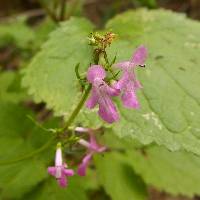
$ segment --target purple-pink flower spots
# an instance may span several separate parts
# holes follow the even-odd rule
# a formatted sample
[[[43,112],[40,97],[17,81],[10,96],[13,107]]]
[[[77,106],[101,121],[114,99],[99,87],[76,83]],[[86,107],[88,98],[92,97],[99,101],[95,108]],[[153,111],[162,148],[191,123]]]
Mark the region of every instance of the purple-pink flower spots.
[[[142,85],[136,77],[135,70],[138,66],[144,66],[147,55],[147,49],[143,46],[139,46],[133,54],[130,60],[120,62],[115,64],[110,64],[108,60],[105,66],[97,65],[91,65],[87,72],[87,77],[84,77],[83,81],[87,80],[90,85],[88,87],[91,92],[89,97],[86,102],[86,106],[88,109],[92,109],[98,105],[98,114],[105,122],[110,123],[114,122],[119,121],[120,117],[116,104],[114,102],[114,98],[120,98],[122,104],[125,108],[132,109],[138,109],[140,105],[136,94],[138,90],[142,88]],[[74,129],[75,133],[88,133],[88,138],[90,139],[86,140],[81,137],[76,137],[74,142],[86,148],[86,152],[77,168],[77,174],[80,176],[85,176],[88,168],[91,162],[93,155],[97,153],[102,153],[108,149],[104,146],[98,144],[95,135],[95,131],[88,128],[77,127]],[[63,161],[63,157],[60,142],[57,147],[55,158],[55,166],[48,167],[48,173],[56,178],[58,184],[62,187],[66,187],[68,183],[68,177],[74,175],[74,170],[68,168],[67,164]],[[119,69],[120,71],[120,77],[118,77]],[[115,66],[111,69],[112,65]],[[118,71],[116,74],[115,70]]]
[[[67,164],[63,162],[62,154],[61,145],[59,144],[56,151],[55,160],[55,166],[48,167],[48,173],[56,178],[58,183],[61,187],[66,187],[67,185],[67,178],[68,176],[72,176],[74,175],[74,171],[72,169],[68,169],[67,166]]]
[[[98,144],[97,143],[94,133],[91,131],[89,131],[90,141],[88,142],[82,139],[79,140],[79,144],[80,144],[86,147],[87,149],[87,153],[83,159],[81,164],[78,167],[78,172],[77,172],[80,176],[84,176],[86,175],[86,171],[89,164],[91,160],[93,155],[96,153],[101,153],[105,151],[106,149],[106,147],[105,146],[101,146]]]
[[[120,96],[122,103],[126,108],[135,109],[139,108],[140,106],[139,102],[137,98],[136,93],[138,89],[143,87],[137,79],[134,71],[137,66],[144,66],[147,55],[147,49],[143,46],[141,46],[136,49],[130,60],[117,63],[115,66],[122,71],[122,75],[117,82],[112,85],[108,85],[104,80],[106,77],[106,72],[103,66],[97,65],[93,65],[88,69],[87,74],[87,78],[88,82],[92,84],[92,88],[91,95],[85,105],[90,109],[94,108],[98,104],[99,109],[98,112],[99,116],[105,121],[109,123],[115,122],[119,120],[119,115],[116,107],[112,99],[114,95],[115,96]]]
[[[82,146],[86,148],[86,154],[83,158],[81,162],[78,166],[77,173],[80,176],[85,176],[86,174],[87,168],[88,168],[92,158],[95,153],[101,153],[105,151],[106,151],[107,148],[104,146],[99,145],[96,140],[95,134],[94,134],[93,130],[85,128],[79,127],[78,127],[74,130],[81,133],[88,133],[89,137],[89,141],[88,141],[84,139],[79,139],[78,143]],[[59,186],[62,187],[66,187],[68,184],[68,180],[67,178],[74,175],[74,170],[68,168],[67,164],[63,162],[62,152],[61,145],[62,144],[58,143],[56,152],[55,157],[55,166],[52,166],[48,167],[48,173],[53,176],[54,176],[57,181]]]
[[[99,65],[93,65],[88,69],[87,76],[88,81],[92,84],[92,88],[91,95],[87,102],[86,101],[86,106],[90,109],[94,108],[98,103],[99,109],[98,113],[101,118],[109,123],[113,123],[113,122],[118,120],[119,119],[119,115],[115,106],[112,100],[112,96],[116,96],[119,95],[119,90],[107,85],[107,83],[103,80],[106,76],[106,73],[103,67]]]

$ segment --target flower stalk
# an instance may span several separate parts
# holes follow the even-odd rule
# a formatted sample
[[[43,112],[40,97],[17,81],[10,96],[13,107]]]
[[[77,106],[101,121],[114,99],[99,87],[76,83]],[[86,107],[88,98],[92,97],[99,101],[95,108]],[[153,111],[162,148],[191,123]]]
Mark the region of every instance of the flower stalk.
[[[90,92],[91,88],[91,84],[89,84],[84,93],[79,102],[75,108],[72,112],[64,126],[59,132],[63,132],[62,133],[66,131],[67,129],[68,131],[69,126],[72,124],[76,117],[79,113],[85,102]]]

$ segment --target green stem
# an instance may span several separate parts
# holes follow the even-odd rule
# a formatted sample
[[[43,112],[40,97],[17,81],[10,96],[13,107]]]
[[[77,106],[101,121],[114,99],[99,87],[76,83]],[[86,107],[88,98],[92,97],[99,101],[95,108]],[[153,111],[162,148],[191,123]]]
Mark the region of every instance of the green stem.
[[[46,143],[42,146],[34,151],[28,154],[24,155],[19,158],[10,160],[0,161],[0,165],[4,165],[13,164],[20,161],[31,158],[32,157],[48,148],[52,143],[55,139],[56,137],[56,135],[55,135],[50,139],[49,139],[47,143]]]
[[[72,3],[72,4],[70,8],[66,14],[65,20],[66,18],[66,20],[69,19],[71,15],[73,15],[74,12],[79,2],[79,0],[73,0]]]
[[[60,11],[60,21],[63,21],[65,18],[66,4],[66,0],[61,0]]]
[[[80,111],[88,96],[91,89],[91,84],[86,88],[85,92],[81,98],[75,109],[73,111],[68,119],[68,120],[63,128],[57,133],[66,131],[71,124],[74,120]],[[39,153],[40,153],[49,147],[55,139],[56,139],[57,135],[54,135],[49,141],[42,146],[36,150],[28,154],[24,155],[19,158],[11,160],[0,161],[0,165],[6,165],[15,163],[32,157]]]
[[[88,96],[90,92],[91,88],[91,84],[86,88],[85,92],[81,98],[75,109],[73,111],[67,121],[65,125],[61,130],[61,132],[62,132],[66,131],[75,119],[78,114],[80,111]]]
[[[38,0],[38,1],[41,6],[46,12],[54,22],[58,23],[59,20],[57,18],[54,12],[51,11],[48,7],[49,6],[46,6],[45,2],[44,4],[42,0]]]
[[[85,91],[85,92],[82,96],[79,102],[69,117],[66,123],[63,128],[58,132],[65,132],[73,122],[74,121],[76,117],[79,113],[87,98],[89,94],[92,87],[92,86],[93,85],[89,84]],[[99,55],[97,56],[96,57],[94,61],[95,64],[98,64],[99,60]]]
[[[107,54],[104,50],[103,56],[104,54],[104,58],[109,67],[108,68],[108,69],[113,76],[114,78],[115,76],[115,74],[111,68],[107,55]]]
[[[55,12],[56,11],[59,5],[59,0],[54,0],[53,4],[53,8]]]

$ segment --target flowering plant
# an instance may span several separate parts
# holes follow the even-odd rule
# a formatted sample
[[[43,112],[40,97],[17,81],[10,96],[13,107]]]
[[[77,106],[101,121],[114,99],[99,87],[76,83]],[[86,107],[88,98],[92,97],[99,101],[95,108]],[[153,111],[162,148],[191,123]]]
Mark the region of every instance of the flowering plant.
[[[77,77],[81,80],[87,80],[80,85],[85,89],[85,85],[88,85],[79,103],[70,116],[64,127],[60,129],[56,130],[54,134],[59,135],[64,132],[69,131],[69,128],[72,124],[75,118],[79,113],[84,103],[87,108],[92,109],[98,104],[99,109],[98,112],[99,117],[107,123],[112,123],[120,121],[120,117],[116,107],[111,97],[117,97],[121,95],[121,98],[124,106],[128,108],[138,108],[139,103],[137,99],[136,94],[137,89],[141,88],[141,84],[136,78],[134,68],[138,66],[144,66],[147,55],[147,50],[144,46],[140,46],[133,55],[130,61],[126,61],[115,64],[114,62],[110,63],[107,58],[106,48],[110,46],[115,37],[114,33],[109,32],[104,35],[100,35],[97,33],[92,34],[90,38],[90,45],[94,46],[94,58],[95,63],[89,66],[86,74],[86,78],[81,77],[78,73]],[[78,167],[77,173],[81,176],[86,176],[86,170],[94,153],[101,153],[105,151],[106,147],[102,147],[97,144],[95,137],[95,132],[91,131],[93,130],[89,128],[76,127],[74,130],[84,133],[87,131],[90,137],[89,142],[76,136],[76,141],[87,148],[88,152],[81,162]],[[74,174],[72,170],[64,169],[68,166],[62,162],[62,156],[60,144],[56,152],[55,163],[55,167],[48,167],[48,172],[56,178],[58,182],[61,187],[67,186],[66,176],[71,176]],[[115,69],[120,68],[123,73],[121,77],[115,75]],[[101,56],[103,56],[105,62],[104,66],[99,64]],[[108,82],[108,73],[110,73],[109,81]],[[89,93],[91,93],[90,97],[87,99]],[[63,138],[59,141],[62,142]],[[114,83],[112,84],[112,80]]]
[[[199,54],[200,32],[199,23],[188,19],[184,16],[163,10],[142,10],[130,11],[120,14],[109,21],[102,30],[96,31],[93,24],[85,18],[73,17],[57,25],[47,19],[30,27],[23,16],[5,26],[0,23],[0,63],[3,67],[0,73],[0,174],[0,199],[33,199],[44,200],[48,199],[92,200],[97,198],[103,200],[111,199],[116,200],[145,200],[155,189],[175,195],[183,195],[191,197],[200,194],[200,169],[199,165],[200,145],[199,132],[200,128],[199,89]],[[2,58],[7,57],[7,52],[12,58],[12,63],[2,62]],[[9,34],[9,48],[2,47],[2,43],[7,42],[5,34]],[[1,51],[7,51],[3,56]]]

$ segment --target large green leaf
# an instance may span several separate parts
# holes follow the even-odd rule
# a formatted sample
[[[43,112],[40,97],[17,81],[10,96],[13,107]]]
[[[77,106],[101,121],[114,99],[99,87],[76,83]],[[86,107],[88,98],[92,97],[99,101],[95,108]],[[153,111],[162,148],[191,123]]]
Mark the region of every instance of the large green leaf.
[[[39,153],[25,159],[21,159],[25,156],[31,155],[47,143],[51,136],[49,132],[46,132],[39,128],[34,126],[34,124],[31,120],[27,118],[27,115],[32,115],[32,113],[23,107],[16,104],[0,101],[0,106],[1,110],[0,115],[0,144],[1,148],[0,155],[0,199],[23,199],[25,194],[26,199],[43,199],[47,198],[54,199],[62,199],[66,198],[72,200],[74,199],[87,200],[82,181],[83,179],[79,177],[75,177],[69,178],[69,186],[65,189],[61,189],[58,185],[54,177],[46,180],[48,176],[47,168],[54,159],[55,148],[55,144],[53,143],[46,149]],[[57,124],[58,120],[53,119],[46,123],[45,122],[45,127],[50,127],[52,128]],[[35,187],[40,189],[34,190]]]
[[[16,103],[21,101],[25,99],[27,96],[24,89],[21,88],[21,76],[19,73],[15,72],[5,71],[7,72],[0,72],[0,100],[3,101]]]
[[[107,24],[107,28],[111,29],[118,34],[120,39],[112,45],[109,52],[111,59],[117,51],[118,60],[126,60],[130,58],[133,51],[139,44],[145,44],[149,51],[149,57],[147,63],[147,67],[138,69],[138,77],[142,83],[143,89],[138,92],[141,109],[132,111],[124,108],[119,104],[121,115],[121,121],[115,124],[114,129],[116,134],[122,137],[129,136],[134,139],[138,139],[142,144],[149,144],[155,142],[160,145],[164,145],[171,150],[175,150],[184,149],[188,151],[200,154],[200,97],[199,87],[200,83],[200,56],[200,26],[199,22],[188,19],[183,15],[172,13],[171,11],[159,10],[149,11],[145,10],[129,11],[114,18]]]
[[[120,199],[129,200],[142,200],[146,199],[147,195],[145,186],[143,182],[141,180],[134,172],[132,166],[128,163],[127,156],[123,154],[121,155],[117,153],[108,153],[110,154],[106,154],[102,157],[103,156],[96,156],[95,161],[97,172],[98,177],[100,182],[103,186],[107,193],[111,196],[112,200],[122,200]]]
[[[24,48],[30,45],[32,45],[31,44],[35,38],[35,35],[33,30],[27,25],[26,20],[27,19],[26,16],[21,16],[4,23],[0,23],[0,46],[3,46],[7,44],[8,43],[13,43],[17,45],[19,47]]]
[[[38,155],[33,156],[28,159],[19,161],[23,157],[31,154],[38,148],[42,146],[42,144],[38,147],[37,147],[30,142],[28,142],[30,138],[31,132],[34,127],[32,122],[26,116],[31,114],[28,110],[16,104],[1,102],[0,105],[1,112],[0,113],[0,144],[1,148],[0,155],[0,198],[7,199],[15,199],[19,198],[31,190],[33,186],[35,186],[45,178],[47,177],[47,173],[45,163]],[[43,144],[46,143],[49,138],[49,136],[44,140],[41,136],[41,140],[43,140]],[[53,154],[49,151],[48,158],[53,158]],[[42,132],[39,129],[38,132]],[[47,134],[44,131],[43,134]]]
[[[66,188],[60,188],[57,183],[52,177],[52,179],[48,179],[41,185],[40,185],[34,190],[23,198],[25,200],[25,199],[36,200],[34,199],[41,200],[55,200],[59,199],[61,200],[65,199],[72,200],[87,200],[87,197],[85,192],[81,186],[80,185],[80,178],[78,178],[78,179],[73,177],[69,180],[68,187]]]
[[[23,81],[23,85],[29,88],[29,93],[33,95],[36,101],[45,101],[48,107],[53,108],[57,114],[66,115],[69,110],[77,99],[79,95],[80,88],[75,74],[75,65],[80,62],[80,70],[88,67],[92,57],[92,50],[87,43],[87,35],[92,31],[92,26],[86,19],[71,18],[69,21],[62,23],[60,27],[50,35],[50,39],[46,43],[25,71],[25,75]]]
[[[129,59],[134,48],[143,42],[148,48],[150,53],[147,63],[147,68],[138,70],[138,75],[144,87],[138,94],[141,105],[141,110],[130,110],[123,108],[119,103],[119,108],[121,115],[121,121],[113,126],[118,136],[130,136],[134,139],[137,138],[142,144],[149,144],[155,142],[160,145],[164,145],[171,150],[175,150],[184,149],[200,155],[200,143],[199,139],[200,129],[200,95],[198,87],[200,69],[197,67],[200,62],[199,56],[200,50],[199,45],[200,23],[188,19],[184,16],[179,14],[175,14],[169,11],[159,10],[150,11],[144,10],[131,11],[118,16],[108,23],[107,28],[111,29],[119,35],[118,40],[112,44],[108,51],[110,59],[114,57],[117,51],[117,61],[122,60]],[[36,57],[25,71],[25,76],[23,80],[23,85],[29,87],[29,93],[34,95],[36,101],[45,101],[48,107],[53,108],[56,113],[62,115],[66,116],[76,101],[78,97],[79,86],[75,76],[74,69],[75,64],[80,62],[81,69],[86,68],[91,60],[91,50],[86,41],[87,34],[91,31],[92,25],[83,19],[72,18],[51,34],[50,38]],[[81,123],[100,125],[99,121],[97,122],[96,112],[89,113],[88,111],[83,110],[78,121]]]
[[[121,154],[128,164],[132,166],[132,168],[136,174],[141,176],[141,177],[147,185],[152,186],[162,191],[164,191],[174,195],[183,195],[191,197],[200,194],[200,176],[199,178],[200,170],[200,158],[192,153],[184,152],[186,151],[170,152],[166,148],[155,145],[143,146],[138,144],[134,144],[130,141],[125,139],[120,139],[115,135],[111,132],[106,132],[102,139],[102,143],[106,145],[116,154]],[[108,163],[113,161],[112,157]],[[102,157],[100,161],[105,161]]]
[[[33,187],[47,177],[47,172],[45,167],[43,163],[39,160],[35,159],[30,159],[32,160],[27,160],[16,164],[8,165],[0,167],[0,173],[1,177],[0,184],[1,191],[0,193],[0,197],[4,199],[17,199],[21,197],[26,193],[30,191]],[[22,148],[21,145],[20,148]],[[14,150],[17,151],[17,149]]]
[[[42,44],[48,40],[49,33],[53,31],[57,26],[57,24],[50,19],[48,18],[46,18],[40,22],[37,26],[33,27],[34,32],[35,34],[35,38],[33,46],[34,46],[37,51],[41,46]]]
[[[186,195],[191,197],[195,195],[200,194],[200,175],[199,177],[200,171],[200,157],[196,156],[191,153],[183,152],[169,152],[166,148],[156,146],[152,147],[148,147],[146,150],[130,151],[128,152],[130,160],[136,172],[143,178],[146,183],[154,186],[159,189],[170,193],[174,195],[180,195],[178,194]]]
[[[1,102],[0,100],[0,111],[1,109],[0,116],[0,137],[23,137],[26,133],[27,130],[31,127],[32,127],[32,122],[26,116],[31,114],[30,111],[29,111],[21,106],[16,105],[11,103],[5,102]]]

